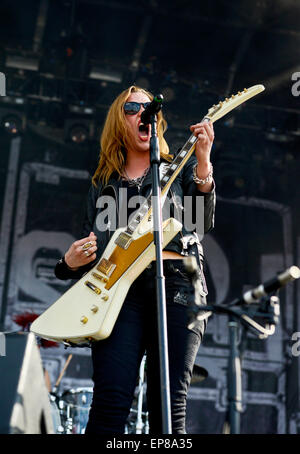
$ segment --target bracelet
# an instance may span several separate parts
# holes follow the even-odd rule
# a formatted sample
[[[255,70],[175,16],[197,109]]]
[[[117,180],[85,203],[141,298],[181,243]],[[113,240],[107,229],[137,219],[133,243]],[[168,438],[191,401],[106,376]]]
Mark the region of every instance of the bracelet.
[[[69,270],[71,271],[75,271],[74,269],[69,267],[66,262],[65,259],[64,255],[58,262],[58,264],[63,265]],[[77,271],[77,268],[76,269]]]
[[[213,167],[211,163],[210,164],[210,170],[208,175],[205,179],[201,179],[197,176],[196,169],[198,165],[198,162],[193,168],[193,181],[198,184],[203,185],[207,183],[212,181],[213,177]]]

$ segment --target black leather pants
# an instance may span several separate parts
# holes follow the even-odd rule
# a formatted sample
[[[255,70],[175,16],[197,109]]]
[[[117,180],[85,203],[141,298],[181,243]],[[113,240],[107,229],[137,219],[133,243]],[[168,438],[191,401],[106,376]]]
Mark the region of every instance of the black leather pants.
[[[134,391],[136,386],[140,363],[145,351],[147,355],[146,371],[147,381],[147,407],[149,414],[150,434],[162,434],[159,359],[156,300],[155,269],[155,263],[140,275],[130,288],[112,333],[107,339],[94,343],[92,347],[94,394],[86,434],[122,434],[132,403]],[[164,270],[166,293],[170,387],[172,426],[172,433],[185,434],[186,400],[187,393],[197,352],[205,330],[206,322],[202,322],[198,327],[192,330],[187,328],[187,320],[188,300],[193,288],[186,276],[183,261],[179,260],[164,260]]]

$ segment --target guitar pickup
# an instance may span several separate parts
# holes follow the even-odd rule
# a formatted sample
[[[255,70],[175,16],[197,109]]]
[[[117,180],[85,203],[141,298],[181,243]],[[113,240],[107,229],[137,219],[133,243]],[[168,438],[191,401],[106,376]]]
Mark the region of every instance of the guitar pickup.
[[[121,248],[126,250],[128,248],[132,241],[132,237],[128,234],[125,232],[123,232],[116,238],[115,243],[116,244],[121,247]]]
[[[108,281],[108,279],[107,278],[100,275],[98,273],[92,272],[92,276],[101,281],[104,283],[107,283]]]
[[[97,294],[99,294],[97,295],[101,294],[101,289],[100,289],[89,281],[85,281],[85,285]]]
[[[97,270],[101,272],[107,276],[110,277],[116,267],[116,265],[108,260],[104,258],[103,257],[97,267]]]

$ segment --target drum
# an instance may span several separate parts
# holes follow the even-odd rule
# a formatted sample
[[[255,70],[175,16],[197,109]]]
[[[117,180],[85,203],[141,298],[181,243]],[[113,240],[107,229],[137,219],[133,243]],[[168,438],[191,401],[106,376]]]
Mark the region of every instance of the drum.
[[[49,394],[50,406],[50,410],[53,424],[53,428],[54,434],[61,434],[64,432],[64,428],[62,425],[61,417],[60,415],[60,411],[57,404],[57,400],[58,400],[57,396],[53,394]]]
[[[85,433],[85,429],[88,421],[90,407],[92,402],[93,390],[92,388],[77,388],[65,391],[61,396],[59,403],[60,411],[65,434],[81,434]]]

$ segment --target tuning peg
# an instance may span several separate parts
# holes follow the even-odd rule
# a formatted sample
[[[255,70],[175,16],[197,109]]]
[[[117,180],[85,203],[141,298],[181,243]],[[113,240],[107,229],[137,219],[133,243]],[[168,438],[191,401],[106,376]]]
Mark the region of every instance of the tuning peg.
[[[247,92],[248,91],[247,88],[243,88],[245,89],[242,91]]]
[[[231,97],[231,99],[234,99],[235,97],[234,93]]]
[[[242,94],[239,90],[238,95],[239,96]]]
[[[227,98],[225,98],[225,101],[228,102],[230,100]]]

